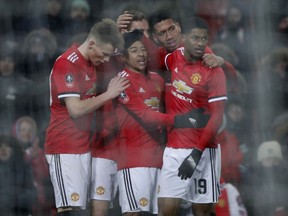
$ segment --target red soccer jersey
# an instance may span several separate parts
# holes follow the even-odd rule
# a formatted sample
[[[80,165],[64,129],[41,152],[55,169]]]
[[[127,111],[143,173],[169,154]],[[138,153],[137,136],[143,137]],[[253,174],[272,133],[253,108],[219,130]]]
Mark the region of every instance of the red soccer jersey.
[[[171,71],[171,85],[166,97],[170,97],[168,112],[173,114],[186,113],[196,108],[200,108],[202,107],[209,113],[208,107],[209,103],[222,100],[227,100],[226,91],[226,82],[224,73],[221,68],[208,68],[200,61],[193,63],[187,62],[184,57],[184,48],[180,48],[172,53],[167,55],[165,61],[168,70]],[[200,139],[204,129],[192,129],[186,128],[184,129],[180,128],[169,131],[168,136],[168,142],[166,146],[176,148],[191,148],[196,147]],[[217,147],[217,141],[215,138],[208,143],[207,147]]]
[[[96,96],[95,92],[96,87],[95,83],[96,79],[95,67],[82,56],[75,45],[74,45],[60,56],[56,61],[50,75],[50,109],[51,113],[49,125],[47,129],[45,147],[45,154],[66,154],[64,153],[75,154],[90,152],[90,144],[89,139],[92,114],[86,115],[76,119],[72,119],[69,115],[68,111],[64,103],[64,97],[78,97],[81,99],[87,99]]]
[[[158,112],[164,86],[164,81],[158,74],[149,72],[147,76],[130,71],[126,68],[123,72],[119,73],[120,76],[124,76],[129,80],[131,85],[118,97],[117,115],[120,132],[119,136],[118,157],[117,163],[118,165],[118,169],[137,167],[156,167],[160,168],[162,164],[162,148],[160,145],[160,139],[161,137],[159,129],[159,125],[172,125],[174,121],[174,117],[163,113]],[[131,111],[144,122],[148,129],[144,129],[141,125],[131,114],[126,111],[126,108]],[[149,134],[153,134],[153,138]]]
[[[114,107],[112,101],[110,101],[100,108],[96,110],[96,131],[92,139],[92,144],[91,153],[92,157],[103,158],[112,160],[116,160],[116,157],[118,153],[117,146],[117,139],[119,130],[118,123],[116,117],[116,112]]]
[[[147,50],[149,59],[147,68],[152,71],[164,70],[166,69],[165,62],[165,56],[169,53],[164,47],[160,47],[158,46],[153,42],[149,39],[145,37],[143,37],[142,40],[142,42],[145,46]],[[206,47],[205,52],[210,54],[213,53],[211,49],[208,47]],[[180,48],[184,45],[181,43],[179,47]]]

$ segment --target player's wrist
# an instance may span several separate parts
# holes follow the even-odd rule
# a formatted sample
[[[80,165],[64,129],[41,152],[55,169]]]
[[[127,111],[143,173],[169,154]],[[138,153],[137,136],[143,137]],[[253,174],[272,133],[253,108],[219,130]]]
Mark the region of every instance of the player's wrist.
[[[110,91],[109,90],[109,89],[103,93],[102,94],[103,97],[105,101],[107,101],[111,100],[115,98],[112,92]]]
[[[225,59],[219,56],[217,56],[218,63],[219,67],[222,67],[225,61],[223,60]]]
[[[198,163],[201,157],[203,152],[197,148],[194,148],[191,152],[190,154],[192,158],[193,158],[196,163]]]

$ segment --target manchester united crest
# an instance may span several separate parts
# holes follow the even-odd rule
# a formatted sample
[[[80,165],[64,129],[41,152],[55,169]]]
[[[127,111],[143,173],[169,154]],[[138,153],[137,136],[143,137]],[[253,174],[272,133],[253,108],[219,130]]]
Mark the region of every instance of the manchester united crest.
[[[147,206],[148,202],[149,201],[145,198],[141,198],[139,203],[140,203],[141,206]]]
[[[103,195],[105,192],[105,188],[101,186],[100,186],[96,188],[96,193],[99,195]]]
[[[79,200],[80,197],[78,193],[72,193],[71,196],[71,200],[75,202]]]
[[[192,84],[197,84],[201,81],[202,77],[201,77],[200,73],[194,73],[193,75],[192,73],[191,80]]]
[[[224,199],[219,199],[218,203],[219,207],[223,208],[224,206],[225,208],[226,203]]]

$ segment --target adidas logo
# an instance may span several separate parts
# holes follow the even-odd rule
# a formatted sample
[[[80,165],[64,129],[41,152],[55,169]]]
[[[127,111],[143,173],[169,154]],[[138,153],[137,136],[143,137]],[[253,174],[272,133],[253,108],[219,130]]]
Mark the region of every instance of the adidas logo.
[[[177,66],[174,70],[177,74],[178,72],[178,68]]]
[[[140,86],[139,92],[144,93],[146,91],[141,87]]]
[[[89,76],[86,74],[85,81],[86,81],[90,80]]]
[[[196,123],[197,124],[196,120],[193,118],[189,118],[190,123],[193,125],[194,128]]]

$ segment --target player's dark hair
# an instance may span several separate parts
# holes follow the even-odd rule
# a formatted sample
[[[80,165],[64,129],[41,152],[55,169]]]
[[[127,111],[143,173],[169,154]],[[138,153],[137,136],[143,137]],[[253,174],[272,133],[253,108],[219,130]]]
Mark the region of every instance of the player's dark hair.
[[[135,42],[137,41],[141,41],[141,40],[143,36],[143,32],[137,29],[133,30],[134,31],[124,33],[123,37],[125,42],[123,52],[124,56],[128,57],[128,51],[127,51],[130,46]]]
[[[127,29],[130,31],[131,29],[131,23],[134,21],[138,21],[147,20],[147,18],[144,12],[143,12],[139,10],[132,10],[128,11],[132,14],[133,14],[130,25],[129,25]]]
[[[174,21],[178,23],[177,18],[174,16],[172,14],[169,10],[163,9],[164,10],[159,10],[151,14],[148,21],[149,21],[149,27],[151,32],[154,32],[155,29],[154,28],[155,25],[160,22],[168,19],[172,19]]]
[[[102,21],[97,23],[92,27],[88,36],[88,38],[92,36],[93,36],[98,40],[99,40],[103,43],[110,43],[113,47],[113,48],[121,50],[123,49],[124,41],[122,36],[119,30],[117,25],[112,19],[106,18],[102,20]]]
[[[191,31],[191,30],[196,28],[209,30],[209,27],[206,21],[199,17],[192,17],[185,19],[182,23],[182,32],[185,34]]]

